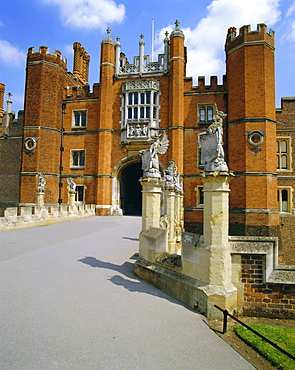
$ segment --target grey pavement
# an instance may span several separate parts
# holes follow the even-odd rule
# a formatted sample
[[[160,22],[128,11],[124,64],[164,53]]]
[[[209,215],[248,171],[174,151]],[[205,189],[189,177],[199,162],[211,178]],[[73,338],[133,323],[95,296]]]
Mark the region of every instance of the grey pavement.
[[[161,369],[255,369],[249,363],[209,328],[204,317],[183,304],[136,277],[133,272],[134,255],[138,250],[138,237],[141,227],[141,217],[92,217],[28,229],[1,232],[0,240],[0,370],[79,370],[105,369],[110,370]]]

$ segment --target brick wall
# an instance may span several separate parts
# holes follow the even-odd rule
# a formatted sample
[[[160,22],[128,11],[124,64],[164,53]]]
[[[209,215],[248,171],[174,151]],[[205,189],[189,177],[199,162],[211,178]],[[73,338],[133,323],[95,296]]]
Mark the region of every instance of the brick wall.
[[[291,318],[295,318],[295,283],[291,285],[289,284],[273,284],[263,283],[263,273],[264,257],[261,255],[250,255],[242,255],[242,271],[241,280],[244,285],[244,291],[243,312],[245,315],[270,317]]]

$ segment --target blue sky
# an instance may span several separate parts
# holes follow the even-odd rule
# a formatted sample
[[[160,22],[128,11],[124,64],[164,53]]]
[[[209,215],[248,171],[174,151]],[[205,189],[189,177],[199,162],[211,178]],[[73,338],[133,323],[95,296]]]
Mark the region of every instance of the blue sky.
[[[23,99],[25,80],[25,64],[27,49],[32,46],[38,51],[40,45],[48,46],[52,54],[56,48],[67,58],[69,72],[73,69],[72,44],[77,41],[81,43],[91,57],[89,82],[91,86],[98,81],[100,50],[100,42],[106,34],[106,27],[112,27],[111,36],[115,39],[119,36],[122,50],[131,62],[138,53],[140,34],[145,34],[145,54],[151,54],[152,46],[152,19],[154,19],[155,40],[154,45],[155,55],[162,51],[164,32],[173,30],[176,18],[180,21],[180,27],[185,33],[185,43],[188,48],[188,58],[187,75],[193,77],[196,83],[198,76],[205,76],[208,82],[210,75],[218,75],[220,83],[225,70],[224,44],[228,28],[234,26],[238,29],[248,23],[254,31],[259,23],[264,23],[276,31],[276,85],[277,107],[280,107],[280,97],[295,96],[295,0],[151,0],[147,1],[117,0],[0,0],[0,81],[6,85],[6,93],[12,92],[13,110],[23,109]]]

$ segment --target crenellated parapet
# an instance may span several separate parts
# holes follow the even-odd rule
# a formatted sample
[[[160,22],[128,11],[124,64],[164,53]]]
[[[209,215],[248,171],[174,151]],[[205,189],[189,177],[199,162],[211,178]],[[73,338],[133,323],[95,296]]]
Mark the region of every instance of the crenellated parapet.
[[[31,47],[28,49],[27,58],[28,63],[36,63],[41,62],[43,61],[51,64],[55,64],[59,66],[66,71],[67,71],[67,60],[64,56],[63,58],[61,52],[57,50],[54,50],[54,54],[49,53],[49,48],[46,46],[41,46],[40,45],[38,53],[34,51],[34,47]]]
[[[87,84],[81,86],[80,85],[68,86],[65,87],[65,94],[64,98],[68,100],[72,99],[74,100],[79,99],[83,99],[88,98],[97,97],[97,90],[95,97],[93,92],[90,91],[90,86],[91,85]]]
[[[216,76],[210,76],[210,84],[208,85],[206,85],[204,76],[199,76],[198,79],[198,84],[197,86],[193,86],[192,88],[194,91],[196,90],[200,92],[204,91],[205,92],[209,92],[224,91],[226,88],[226,75],[223,75],[223,77],[222,84],[218,84],[218,77]]]
[[[248,44],[259,44],[263,43],[274,49],[274,40],[275,42],[274,36],[275,32],[271,29],[268,33],[266,24],[261,23],[257,25],[257,30],[253,31],[249,25],[246,25],[240,28],[238,35],[235,27],[229,27],[228,31],[225,48],[226,52],[229,53],[235,50],[240,47],[245,46]]]

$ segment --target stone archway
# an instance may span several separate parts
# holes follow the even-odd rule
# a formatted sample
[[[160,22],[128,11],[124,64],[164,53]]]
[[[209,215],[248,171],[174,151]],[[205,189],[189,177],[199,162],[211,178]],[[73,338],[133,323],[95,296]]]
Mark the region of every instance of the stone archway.
[[[134,214],[141,215],[142,205],[141,186],[138,180],[142,175],[142,171],[141,169],[142,163],[140,155],[123,158],[115,165],[112,174],[112,215]],[[160,161],[160,171],[163,175],[165,167]]]

